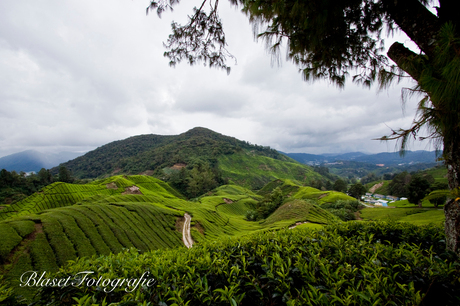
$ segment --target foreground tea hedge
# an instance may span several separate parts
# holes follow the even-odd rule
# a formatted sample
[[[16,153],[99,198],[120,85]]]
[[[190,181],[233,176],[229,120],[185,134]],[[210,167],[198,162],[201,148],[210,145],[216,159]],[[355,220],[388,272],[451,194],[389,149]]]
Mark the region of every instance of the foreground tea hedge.
[[[350,222],[330,226],[318,231],[298,229],[256,234],[235,239],[228,238],[194,247],[187,251],[182,248],[170,250],[160,250],[140,254],[133,249],[118,254],[77,260],[51,277],[61,279],[74,276],[81,271],[93,271],[92,278],[97,279],[138,278],[146,272],[156,280],[153,286],[140,286],[132,292],[125,286],[110,289],[101,285],[93,286],[42,287],[37,297],[39,304],[58,305],[109,305],[203,305],[455,305],[460,304],[460,266],[457,256],[445,252],[443,229],[436,227],[421,227],[399,223],[365,223]]]

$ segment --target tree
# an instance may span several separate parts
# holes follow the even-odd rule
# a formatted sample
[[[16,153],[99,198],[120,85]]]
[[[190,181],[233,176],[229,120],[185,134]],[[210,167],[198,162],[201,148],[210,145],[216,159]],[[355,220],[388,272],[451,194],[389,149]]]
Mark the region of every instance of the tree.
[[[445,196],[436,197],[438,198],[429,199],[430,203],[431,203],[436,207],[440,206],[438,205],[443,205],[446,201],[447,200],[447,196],[443,195]],[[448,189],[448,185],[446,183],[436,182],[435,183],[431,185],[430,190],[433,191],[440,190],[444,190]]]
[[[435,1],[427,0],[332,0],[328,1],[312,0],[229,0],[240,7],[254,25],[257,37],[262,38],[273,53],[278,55],[283,42],[287,42],[289,59],[299,66],[305,80],[328,79],[342,88],[348,78],[367,86],[377,83],[382,88],[409,75],[417,84],[414,88],[404,91],[406,95],[419,94],[423,97],[419,103],[418,112],[410,128],[393,130],[391,134],[379,139],[400,141],[402,153],[411,139],[430,139],[440,148],[448,171],[449,189],[454,190],[460,187],[460,103],[460,37],[459,32],[460,12],[457,8],[458,0],[440,0],[435,13],[428,8]],[[191,64],[203,61],[210,66],[222,68],[230,72],[225,59],[233,57],[228,51],[222,24],[218,15],[218,0],[209,0],[209,7],[204,5],[208,0],[204,0],[200,8],[195,8],[186,25],[172,24],[172,32],[165,46],[169,49],[165,53],[172,66],[185,59]],[[445,229],[448,249],[460,254],[460,206],[453,198],[444,207],[446,218]],[[395,30],[403,31],[420,49],[415,51],[406,48],[400,41],[393,43],[385,56],[383,45],[384,34],[391,33]],[[153,0],[147,10],[156,9],[159,15],[181,0]],[[420,136],[424,128],[428,129],[428,135]]]
[[[334,183],[333,188],[335,191],[344,192],[344,193],[346,192],[348,188],[347,184],[344,180],[340,179],[337,179]]]
[[[59,171],[59,172],[58,180],[61,182],[71,183],[73,180],[73,179],[69,170],[64,166],[60,166]]]
[[[388,188],[391,195],[399,197],[407,196],[407,187],[411,180],[411,175],[406,171],[405,171],[396,175],[390,183],[389,182]]]
[[[418,205],[420,209],[422,206],[422,200],[427,194],[429,190],[430,186],[429,182],[424,178],[420,176],[414,176],[409,184],[407,189],[408,191],[408,202]]]
[[[364,185],[365,184],[377,181],[378,179],[379,181],[379,178],[375,173],[371,172],[369,173],[368,173],[366,177],[362,178],[361,181]]]
[[[272,192],[264,197],[264,199],[257,204],[257,218],[255,219],[261,219],[266,218],[271,214],[279,207],[280,207],[284,200],[284,196],[282,191],[280,187],[276,187]],[[248,218],[250,218],[252,213],[250,210],[245,217],[249,220],[252,220]]]
[[[46,168],[40,168],[42,169],[38,172],[38,176],[37,174],[39,180],[42,185],[46,185],[52,183],[53,179],[51,174],[50,171],[45,169]]]
[[[357,183],[352,185],[349,190],[349,195],[359,200],[366,192],[366,188],[360,183],[359,182]]]
[[[199,196],[219,186],[213,173],[208,164],[198,164],[190,171],[190,175],[188,183],[187,191],[187,195],[192,198]]]

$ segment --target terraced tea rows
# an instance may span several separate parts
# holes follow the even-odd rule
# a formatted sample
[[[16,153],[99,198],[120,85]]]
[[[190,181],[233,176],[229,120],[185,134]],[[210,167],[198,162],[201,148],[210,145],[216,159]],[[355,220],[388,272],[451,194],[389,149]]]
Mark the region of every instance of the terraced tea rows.
[[[55,209],[51,210],[10,222],[6,221],[0,223],[0,230],[6,242],[1,244],[0,259],[3,266],[2,272],[13,280],[18,280],[23,271],[56,271],[58,267],[78,257],[89,257],[95,255],[106,255],[120,252],[124,249],[133,247],[142,252],[162,248],[171,248],[182,246],[182,235],[174,229],[177,218],[182,216],[184,212],[141,203],[117,203],[116,205],[104,204],[80,205]]]
[[[182,199],[180,195],[167,184],[155,178],[144,176],[118,176],[83,185],[76,185],[61,183],[50,185],[39,193],[20,202],[1,214],[5,220],[0,222],[0,234],[3,238],[0,242],[0,271],[17,286],[19,276],[26,271],[54,271],[72,259],[120,253],[127,248],[134,248],[143,253],[150,250],[183,247],[181,223],[185,212],[192,216],[191,233],[195,243],[217,240],[227,236],[240,236],[255,232],[278,229],[300,222],[330,223],[335,218],[317,206],[301,200],[296,200],[298,211],[292,210],[288,212],[282,206],[267,222],[252,222],[245,219],[246,212],[254,207],[263,197],[240,186],[230,185],[222,186],[192,202]],[[19,289],[18,293],[27,294],[24,290]]]
[[[99,186],[85,185],[75,185],[58,182],[45,187],[41,192],[36,193],[29,197],[17,203],[7,207],[0,212],[0,218],[5,219],[12,216],[34,213],[48,209],[72,205],[82,200],[87,197],[102,194],[110,195],[116,192],[115,190]]]
[[[123,278],[129,270],[129,277],[138,278],[147,270],[157,282],[152,286],[133,288],[134,292],[127,292],[124,286],[115,288],[108,294],[95,286],[82,286],[65,290],[53,288],[40,294],[40,301],[44,302],[59,298],[61,305],[74,305],[77,298],[84,305],[101,305],[121,302],[127,305],[206,305],[218,306],[233,305],[263,306],[272,305],[458,305],[460,293],[460,267],[457,260],[444,253],[445,249],[443,229],[436,227],[420,228],[409,224],[360,222],[334,224],[319,231],[295,229],[260,233],[234,239],[224,237],[219,240],[196,246],[187,251],[177,250],[161,250],[144,254],[131,251],[92,259],[80,259],[54,276],[58,278],[71,277],[81,271],[95,271],[94,278]]]
[[[271,215],[261,223],[265,226],[276,224],[278,226],[289,226],[296,223],[300,222],[304,222],[324,224],[331,224],[339,221],[339,219],[327,211],[323,210],[317,205],[313,202],[309,202],[302,200],[295,199],[286,203],[279,208]]]

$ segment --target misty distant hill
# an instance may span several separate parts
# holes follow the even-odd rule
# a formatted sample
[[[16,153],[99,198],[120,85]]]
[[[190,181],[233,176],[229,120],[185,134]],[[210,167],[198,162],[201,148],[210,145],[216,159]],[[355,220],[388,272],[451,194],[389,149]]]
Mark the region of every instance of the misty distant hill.
[[[288,156],[302,163],[313,166],[324,166],[329,168],[330,173],[343,177],[351,177],[360,178],[365,176],[371,172],[378,176],[388,173],[396,173],[404,171],[411,172],[418,171],[434,167],[439,164],[435,151],[407,151],[404,156],[400,156],[399,152],[387,153],[367,154],[359,152],[355,152],[342,154],[325,154],[319,155],[299,153],[284,153]]]
[[[350,161],[382,165],[389,166],[398,166],[420,163],[436,163],[436,151],[425,151],[422,150],[418,151],[406,151],[406,155],[402,156],[397,152],[387,153],[367,154],[359,152],[346,153],[342,154],[323,154],[319,155],[303,153],[283,153],[288,156],[304,164],[315,165],[326,163],[332,163],[342,161]]]
[[[27,172],[33,171],[38,172],[42,168],[49,169],[57,166],[61,163],[74,159],[84,154],[85,153],[73,152],[47,153],[40,152],[33,150],[29,150],[17,153],[6,156],[0,158],[0,169],[5,169],[9,171],[14,171],[18,172],[22,171]]]

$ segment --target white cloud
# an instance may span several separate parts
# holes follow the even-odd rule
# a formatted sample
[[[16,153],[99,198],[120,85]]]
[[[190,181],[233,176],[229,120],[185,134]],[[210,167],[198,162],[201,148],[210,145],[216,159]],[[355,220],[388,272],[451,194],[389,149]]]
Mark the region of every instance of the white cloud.
[[[370,140],[391,132],[385,124],[393,128],[410,125],[414,113],[415,101],[409,102],[404,117],[400,105],[400,85],[377,95],[375,89],[367,90],[351,84],[340,90],[324,81],[309,83],[303,81],[297,67],[287,61],[275,66],[263,43],[254,42],[251,26],[246,16],[232,8],[225,2],[221,3],[222,15],[230,50],[237,58],[238,62],[228,77],[225,72],[200,66],[190,67],[184,62],[173,69],[168,66],[168,59],[164,58],[162,43],[169,35],[171,18],[184,21],[193,4],[181,3],[173,13],[165,13],[160,20],[155,13],[145,16],[145,9],[150,1],[111,1],[110,4],[87,0],[49,1],[39,0],[27,4],[13,0],[1,0],[0,5],[0,124],[0,156],[31,148],[46,150],[88,150],[112,141],[144,133],[165,134],[178,134],[197,126],[203,126],[221,133],[288,152],[385,151],[394,147]]]

